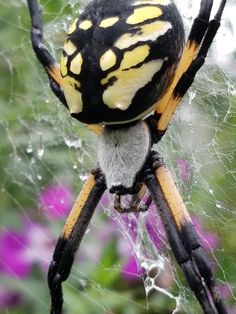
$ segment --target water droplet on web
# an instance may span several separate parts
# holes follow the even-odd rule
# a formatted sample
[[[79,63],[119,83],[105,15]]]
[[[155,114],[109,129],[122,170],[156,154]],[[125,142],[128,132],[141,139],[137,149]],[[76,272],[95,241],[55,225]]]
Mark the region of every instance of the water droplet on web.
[[[33,148],[31,143],[29,143],[27,149],[26,147],[26,151],[29,155],[30,154],[33,152]]]
[[[44,153],[44,148],[39,148],[37,151],[37,155],[39,159],[41,159]]]
[[[149,277],[147,277],[144,283],[145,287],[145,288],[148,294],[149,290],[153,287],[153,280]]]
[[[221,204],[219,203],[221,202],[216,201],[216,207],[218,208],[222,208]]]
[[[30,174],[28,175],[27,176],[28,180],[32,183],[34,183],[33,179],[31,174]]]
[[[189,102],[190,106],[191,104],[194,99],[196,95],[196,92],[190,92],[189,95]]]
[[[69,139],[65,139],[65,141],[66,145],[70,148],[73,147],[77,148],[81,148],[81,141],[80,137],[79,139],[75,139],[67,138]]]
[[[82,180],[80,181],[85,181],[87,179],[88,175],[84,173],[81,173],[79,176],[79,178]]]
[[[209,193],[213,195],[213,191],[214,192],[212,188],[210,188],[209,191]]]
[[[90,233],[91,231],[90,227],[89,229],[88,227],[85,233],[86,234]]]
[[[69,22],[72,21],[72,16],[68,15],[66,18]]]
[[[79,163],[83,163],[84,157],[83,151],[81,150],[79,150],[78,153],[77,159]]]
[[[42,180],[42,176],[39,174],[38,173],[37,178],[40,182]]]

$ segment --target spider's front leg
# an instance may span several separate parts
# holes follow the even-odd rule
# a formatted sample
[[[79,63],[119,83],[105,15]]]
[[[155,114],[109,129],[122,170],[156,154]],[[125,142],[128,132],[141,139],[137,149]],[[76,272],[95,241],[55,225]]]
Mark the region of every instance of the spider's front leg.
[[[31,19],[31,38],[32,46],[36,56],[46,72],[48,76],[51,89],[56,96],[65,107],[68,108],[68,106],[62,86],[62,76],[60,71],[60,67],[49,51],[44,44],[43,35],[43,27],[42,10],[37,0],[27,0],[29,10]],[[98,125],[87,125],[87,127],[95,133],[100,134],[102,127]]]
[[[205,314],[228,314],[227,309],[217,289],[216,282],[207,257],[201,245],[201,241],[194,228],[191,219],[176,187],[169,171],[159,154],[151,154],[151,167],[147,167],[143,174],[143,180],[147,187],[159,211],[163,221],[171,248],[178,263],[182,269],[189,284],[196,296]]]
[[[33,49],[39,61],[44,68],[48,76],[50,84],[51,89],[61,102],[61,103],[67,107],[67,105],[64,94],[61,88],[61,77],[59,65],[47,49],[43,43],[43,29],[42,14],[42,10],[37,1],[38,0],[27,0],[27,2],[31,18],[31,25],[32,23],[31,32],[31,40]]]
[[[106,188],[105,180],[103,175],[99,170],[95,170],[88,178],[75,202],[66,222],[58,241],[53,255],[53,259],[50,265],[48,273],[48,284],[51,295],[51,314],[61,314],[62,312],[63,299],[62,286],[62,282],[66,280],[69,276],[74,259],[75,254],[79,246],[94,212],[94,211]]]

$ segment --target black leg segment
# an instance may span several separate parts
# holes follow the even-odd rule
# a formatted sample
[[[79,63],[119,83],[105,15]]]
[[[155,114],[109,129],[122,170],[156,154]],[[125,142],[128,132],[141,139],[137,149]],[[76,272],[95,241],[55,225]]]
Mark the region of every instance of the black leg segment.
[[[103,175],[100,175],[95,181],[92,176],[88,179],[77,200],[66,223],[61,235],[58,240],[53,256],[48,273],[48,284],[51,296],[51,314],[62,314],[63,297],[62,288],[62,282],[66,280],[69,276],[76,252],[86,231],[95,209],[106,188]]]

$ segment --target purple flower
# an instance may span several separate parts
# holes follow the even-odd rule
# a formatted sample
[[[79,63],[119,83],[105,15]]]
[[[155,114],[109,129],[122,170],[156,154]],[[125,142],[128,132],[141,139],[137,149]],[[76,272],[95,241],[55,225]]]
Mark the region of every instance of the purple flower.
[[[198,218],[196,217],[192,217],[192,222],[195,229],[199,235],[202,242],[202,245],[205,250],[215,250],[219,245],[219,240],[216,234],[213,233],[205,230],[202,226]]]
[[[126,233],[127,231],[131,240],[134,244],[138,241],[138,220],[144,218],[144,226],[146,227],[146,231],[148,235],[150,240],[158,251],[162,250],[162,241],[164,230],[160,219],[154,206],[150,206],[150,207],[144,217],[138,214],[134,215],[125,215],[121,217],[126,226]],[[138,266],[136,261],[132,253],[133,248],[130,242],[123,238],[119,240],[120,247],[120,251],[122,256],[126,256],[126,260],[122,269],[122,274],[123,278],[127,281],[134,281],[140,278],[140,277],[145,271]]]
[[[236,314],[236,306],[232,306],[234,307],[229,308],[229,312],[227,313],[232,314]]]
[[[219,285],[218,287],[220,294],[223,299],[225,299],[229,298],[232,293],[232,287],[231,287],[227,284],[221,284],[223,285]],[[235,310],[235,314],[236,314],[236,312]],[[236,310],[236,308],[234,309]]]
[[[1,251],[0,266],[0,272],[4,273],[11,277],[24,278],[28,276],[34,264],[38,264],[44,272],[48,267],[48,265],[51,258],[51,240],[52,236],[50,235],[48,230],[43,226],[38,224],[30,223],[25,223],[22,231],[17,231],[9,229],[5,230],[0,233],[0,247]]]
[[[72,205],[72,191],[70,187],[66,186],[56,185],[51,185],[53,186],[48,186],[45,190],[40,193],[39,200],[40,202],[44,212],[48,217],[52,218],[56,218],[56,219],[67,216],[71,209]]]
[[[22,254],[27,262],[31,263],[31,265],[38,264],[44,272],[47,271],[52,257],[53,245],[53,237],[49,229],[45,226],[41,224],[33,223],[28,223],[26,227],[27,227],[27,234],[26,238],[27,240],[27,245],[22,253]]]
[[[161,251],[159,250],[163,249],[162,244],[163,242],[160,240],[163,238],[163,234],[165,234],[163,226],[161,221],[158,215],[157,216],[157,211],[154,205],[149,208],[148,213],[146,220],[146,228],[148,232],[150,239],[155,246],[158,251]]]
[[[181,177],[184,182],[187,182],[189,180],[190,176],[190,170],[191,172],[190,166],[187,160],[182,159],[178,159],[177,162],[177,164],[180,170]]]
[[[12,306],[15,306],[19,304],[21,300],[21,297],[19,293],[18,292],[14,292],[9,290],[3,286],[0,286],[0,309],[8,308]]]
[[[30,271],[31,263],[26,260],[23,253],[27,247],[27,239],[24,234],[17,231],[11,230],[6,230],[0,233],[0,246],[1,250],[0,267],[0,272],[4,273],[12,277],[16,277],[23,278],[27,277]]]
[[[131,256],[128,258],[123,266],[122,271],[122,276],[125,280],[129,282],[136,281],[140,279],[140,275],[142,275],[142,270],[139,268],[138,267],[136,260],[133,255],[129,255]]]

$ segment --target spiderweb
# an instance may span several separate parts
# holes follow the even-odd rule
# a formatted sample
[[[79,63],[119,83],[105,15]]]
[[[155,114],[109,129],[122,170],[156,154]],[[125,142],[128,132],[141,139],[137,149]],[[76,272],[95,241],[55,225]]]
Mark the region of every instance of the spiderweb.
[[[1,178],[0,217],[1,221],[0,246],[1,250],[0,265],[0,313],[47,313],[49,301],[48,291],[46,287],[46,272],[56,241],[68,212],[90,169],[96,165],[96,137],[71,117],[50,91],[46,76],[33,54],[29,38],[30,23],[25,0],[0,1],[0,106],[1,114],[0,123],[1,139],[0,170]],[[198,75],[193,86],[184,99],[165,136],[156,148],[165,158],[210,258],[222,294],[232,313],[236,313],[234,288],[236,283],[235,267],[236,249],[234,230],[236,224],[235,209],[236,199],[235,186],[236,116],[235,55],[236,47],[235,36],[236,28],[234,14],[236,7],[236,1],[228,1],[221,28],[210,52],[205,67]],[[63,285],[65,305],[68,313],[125,313],[201,313],[199,307],[171,254],[161,222],[152,205],[149,212],[138,215],[132,214],[122,216],[113,210],[111,197],[106,194],[100,203],[82,243],[69,280]],[[59,1],[46,0],[41,2],[45,23],[44,32],[47,46],[58,61],[68,26],[88,1]],[[199,1],[177,0],[187,31],[199,7]],[[217,8],[218,1],[214,2],[213,13]],[[58,199],[52,197],[56,194]]]

